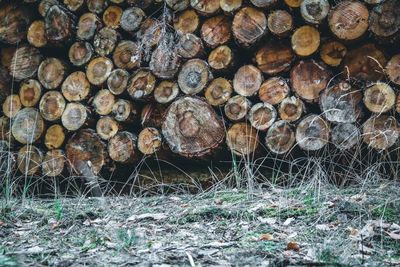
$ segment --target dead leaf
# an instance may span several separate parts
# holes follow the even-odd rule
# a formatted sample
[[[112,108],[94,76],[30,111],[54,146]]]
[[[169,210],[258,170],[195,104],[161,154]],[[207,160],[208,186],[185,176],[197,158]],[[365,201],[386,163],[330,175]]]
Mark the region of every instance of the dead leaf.
[[[266,233],[268,234],[261,234],[258,240],[259,241],[270,241],[274,239],[272,234]]]
[[[293,241],[292,241],[288,243],[287,246],[287,250],[299,251],[300,249],[300,248],[299,244]]]

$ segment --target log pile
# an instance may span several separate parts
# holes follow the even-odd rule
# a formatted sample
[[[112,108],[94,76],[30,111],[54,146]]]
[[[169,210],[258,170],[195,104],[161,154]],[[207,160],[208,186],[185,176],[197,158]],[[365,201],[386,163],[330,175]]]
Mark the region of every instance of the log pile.
[[[219,151],[228,149],[237,156],[250,156],[255,153],[285,155],[295,148],[311,153],[324,148],[350,150],[362,143],[376,150],[386,150],[395,145],[399,136],[398,117],[400,110],[400,48],[400,1],[322,0],[111,0],[2,0],[0,4],[0,63],[1,139],[10,141],[11,149],[17,152],[18,169],[22,174],[58,176],[68,169],[79,175],[96,174],[110,166],[133,165],[145,156],[168,158],[174,155],[187,158],[207,158]]]

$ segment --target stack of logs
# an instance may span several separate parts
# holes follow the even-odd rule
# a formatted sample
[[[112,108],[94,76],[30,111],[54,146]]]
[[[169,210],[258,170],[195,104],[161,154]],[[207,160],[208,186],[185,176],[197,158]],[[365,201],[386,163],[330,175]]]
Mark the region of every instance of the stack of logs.
[[[96,175],[112,163],[133,165],[145,155],[164,157],[173,154],[188,158],[204,158],[227,146],[234,155],[250,156],[256,153],[286,155],[296,147],[311,153],[329,145],[330,149],[349,150],[363,143],[376,150],[385,150],[396,144],[399,134],[396,112],[400,112],[400,98],[397,93],[400,83],[400,1],[394,0],[210,0],[0,0],[0,37],[1,53],[0,76],[0,96],[2,110],[0,138],[8,149],[17,152],[17,167],[25,175],[59,176],[68,168],[79,175],[90,172]]]

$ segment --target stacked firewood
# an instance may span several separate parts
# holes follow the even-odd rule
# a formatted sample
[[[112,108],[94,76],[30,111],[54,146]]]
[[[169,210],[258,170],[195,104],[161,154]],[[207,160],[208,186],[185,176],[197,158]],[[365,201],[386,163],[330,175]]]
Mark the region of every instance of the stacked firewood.
[[[235,155],[248,156],[257,153],[285,155],[297,147],[310,153],[328,146],[332,149],[348,150],[363,143],[377,150],[385,150],[395,145],[399,134],[396,112],[400,112],[400,98],[397,93],[400,82],[400,1],[392,0],[212,0],[2,0],[0,4],[0,43],[1,47],[0,96],[2,111],[0,136],[12,151],[17,151],[17,165],[20,172],[29,175],[59,176],[68,168],[78,174],[91,173],[95,175],[113,163],[133,165],[145,155],[164,157],[175,155],[188,158],[204,158],[225,147]]]

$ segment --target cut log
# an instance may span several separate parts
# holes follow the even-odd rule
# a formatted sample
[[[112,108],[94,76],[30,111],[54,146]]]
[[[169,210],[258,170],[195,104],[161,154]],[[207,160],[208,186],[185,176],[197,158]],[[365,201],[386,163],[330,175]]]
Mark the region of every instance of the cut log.
[[[117,121],[113,118],[109,116],[105,116],[100,118],[97,122],[96,127],[96,131],[100,138],[104,140],[108,140],[117,134],[118,130],[119,132],[120,127]]]
[[[231,22],[230,18],[224,15],[220,15],[208,19],[204,22],[201,28],[200,33],[202,39],[208,47],[214,48],[220,45],[226,44],[231,38],[231,26],[232,22]]]
[[[136,37],[144,47],[143,48],[145,54],[149,54],[151,49],[158,44],[163,34],[165,33],[161,23],[157,20],[150,17],[144,20],[141,24],[139,29],[136,34]]]
[[[196,12],[192,9],[187,9],[182,12],[175,17],[173,26],[177,33],[182,35],[188,33],[193,33],[198,29],[200,24],[199,17]]]
[[[178,83],[176,82],[164,80],[156,87],[153,93],[154,97],[154,98],[158,103],[165,104],[172,102],[178,95],[180,91],[179,88]]]
[[[106,56],[110,54],[114,49],[116,46],[118,38],[116,30],[113,29],[109,27],[104,27],[99,31],[95,34],[93,43],[94,49],[97,54],[101,56]]]
[[[28,28],[31,23],[33,18],[32,14],[27,7],[16,3],[6,4],[0,7],[0,42],[11,44],[16,44],[26,39]]]
[[[340,65],[347,52],[347,48],[341,43],[336,41],[328,41],[321,46],[320,55],[321,58],[324,62],[326,64],[333,67],[336,67]]]
[[[265,81],[261,86],[258,93],[260,100],[264,102],[268,103],[272,105],[276,105],[280,103],[289,95],[290,89],[290,88],[285,79],[281,77],[272,77]]]
[[[86,4],[89,11],[93,13],[99,14],[103,13],[106,8],[108,5],[108,0],[86,0]]]
[[[14,139],[11,132],[11,119],[5,116],[1,116],[0,119],[0,139],[1,141],[5,141],[11,144],[14,142]]]
[[[371,112],[380,114],[385,113],[393,109],[396,101],[396,95],[394,91],[391,86],[385,83],[379,82],[368,87],[364,92],[364,96],[363,100],[365,105]]]
[[[233,124],[227,132],[226,142],[229,148],[233,154],[240,156],[249,156],[255,153],[259,145],[258,131],[245,122],[241,122],[239,123]]]
[[[288,12],[284,10],[273,10],[268,16],[267,24],[269,29],[271,33],[279,37],[284,37],[290,34],[291,31],[293,30],[294,24],[292,15]]]
[[[202,91],[207,85],[212,78],[213,78],[208,65],[204,60],[198,59],[191,59],[184,64],[178,76],[178,83],[181,90],[186,94],[194,95]]]
[[[65,167],[66,161],[65,155],[63,151],[59,149],[56,149],[48,151],[44,157],[42,165],[42,174],[49,177],[55,177],[60,176],[63,172]]]
[[[245,47],[250,47],[263,37],[266,33],[267,27],[267,21],[266,17],[264,13],[254,8],[250,7],[244,7],[235,14],[232,25],[232,31],[235,38],[237,42],[241,45]]]
[[[109,140],[108,145],[108,152],[111,159],[116,162],[124,164],[133,163],[139,159],[139,153],[137,147],[137,136],[127,131],[122,131],[124,132],[119,132]]]
[[[143,128],[150,127],[156,128],[158,129],[162,127],[162,123],[164,115],[166,110],[164,106],[157,104],[147,104],[142,108],[141,115],[141,124]]]
[[[361,140],[361,133],[359,129],[356,125],[349,123],[341,123],[337,125],[332,129],[332,143],[340,150],[348,150],[353,148],[359,144]]]
[[[88,118],[88,115],[86,107],[80,103],[68,103],[66,106],[61,118],[62,124],[67,130],[72,131],[76,131],[83,126],[86,122]]]
[[[54,124],[47,129],[45,136],[44,144],[49,150],[56,149],[60,148],[64,143],[65,139],[65,131],[64,127],[58,124]]]
[[[67,77],[63,83],[61,87],[61,90],[64,97],[69,101],[81,101],[85,99],[86,99],[89,94],[90,90],[90,84],[87,78],[85,73],[81,71],[76,71],[78,72],[74,72]]]
[[[26,145],[19,149],[17,156],[17,163],[18,169],[23,175],[28,176],[32,176],[39,173],[41,164],[42,164],[43,160],[43,154],[37,147],[30,145]]]
[[[107,115],[111,113],[113,106],[115,103],[115,96],[107,89],[102,89],[97,92],[93,99],[92,105],[94,108],[94,110],[97,114],[102,115]]]
[[[152,3],[156,3],[158,4],[161,2],[158,0],[126,0],[127,4],[131,6],[135,6],[140,8],[142,9],[146,9],[150,7]]]
[[[306,25],[299,28],[294,32],[291,38],[292,49],[298,56],[305,57],[309,56],[313,54],[318,50],[320,43],[320,35],[319,31],[315,28],[311,26]]]
[[[329,121],[336,123],[354,123],[361,117],[362,113],[361,100],[362,102],[362,92],[352,87],[349,83],[343,81],[327,88],[321,93],[320,98],[320,106],[326,119]]]
[[[20,86],[19,95],[21,103],[24,107],[32,107],[36,105],[39,101],[41,97],[42,89],[40,84],[37,80],[31,79],[21,82]]]
[[[211,0],[190,0],[190,3],[191,7],[198,11],[199,13],[203,15],[208,16],[212,15],[218,12],[220,8],[220,4],[219,1]]]
[[[87,42],[76,42],[70,47],[68,55],[69,56],[69,60],[73,65],[78,67],[84,65],[90,61],[93,55],[94,51],[92,46]]]
[[[8,96],[3,103],[2,108],[2,110],[5,116],[6,116],[9,118],[14,118],[16,114],[20,111],[22,106],[21,103],[19,95],[15,94],[12,94]]]
[[[210,84],[206,89],[205,92],[205,96],[206,98],[208,103],[213,106],[221,106],[225,104],[231,97],[233,91],[231,82],[224,78],[219,77],[213,80]]]
[[[67,71],[67,67],[66,64],[59,59],[55,58],[48,58],[41,62],[41,63],[38,70],[38,78],[43,87],[47,89],[55,89],[60,86],[64,79],[65,79]]]
[[[122,14],[121,19],[121,28],[126,31],[128,32],[132,32],[138,30],[142,22],[145,18],[146,15],[142,9],[135,7],[130,7],[132,8],[125,9]]]
[[[351,41],[356,40],[362,37],[366,32],[368,28],[368,24],[369,12],[366,6],[362,2],[350,0],[346,0],[341,2],[331,9],[328,17],[328,21],[331,32],[339,39],[346,41]]]
[[[75,16],[66,10],[66,9],[59,5],[53,5],[47,10],[45,18],[45,22],[46,36],[48,41],[55,44],[61,44],[70,41],[74,35],[74,31],[76,27],[75,22]]]
[[[218,47],[211,51],[208,57],[208,63],[212,69],[216,70],[217,71],[222,71],[230,69],[234,64],[234,57],[232,49],[228,46],[224,45]]]
[[[116,69],[111,72],[111,73],[107,80],[107,86],[111,93],[115,95],[119,95],[125,92],[128,84],[129,77],[129,73],[124,69]]]
[[[21,110],[17,113],[12,124],[12,133],[14,137],[19,143],[24,144],[31,144],[37,141],[41,137],[44,132],[45,127],[44,122],[37,109],[28,107]]]
[[[322,23],[328,15],[328,14],[330,10],[330,5],[328,0],[303,0],[300,7],[300,11],[303,19],[307,22],[313,24],[322,24]]]
[[[176,11],[182,11],[188,8],[189,4],[189,0],[165,0],[166,4],[173,10]]]
[[[233,81],[233,85],[234,91],[240,95],[245,96],[253,96],[258,92],[263,81],[263,76],[260,70],[256,67],[252,65],[244,65],[235,73]]]
[[[111,27],[109,28],[115,29],[119,28],[123,10],[121,7],[113,5],[114,6],[110,6],[104,11],[103,16],[103,21],[106,26],[107,27]]]
[[[3,77],[4,75],[2,82],[4,83],[5,81],[9,82],[11,80],[10,77],[6,78],[5,75],[6,73],[8,77],[9,76],[9,72],[12,68],[12,63],[13,65],[12,59],[17,48],[13,46],[9,46],[11,47],[4,47],[0,48],[0,73]]]
[[[292,88],[297,95],[306,101],[310,102],[314,102],[318,101],[320,92],[325,89],[329,82],[331,78],[331,74],[327,67],[323,63],[312,60],[307,60],[298,62],[292,69],[290,74],[291,80]]]
[[[40,113],[43,118],[48,121],[55,121],[60,119],[65,109],[66,103],[66,102],[62,94],[58,91],[52,90],[53,91],[49,91],[44,94],[40,101],[39,106]]]
[[[118,99],[114,104],[112,108],[112,114],[117,121],[131,124],[132,123],[136,120],[138,116],[138,112],[134,104],[128,101],[123,99]]]
[[[221,120],[209,104],[208,104],[202,99],[196,97],[186,96],[175,100],[169,107],[166,112],[162,126],[162,133],[172,152],[179,154],[182,156],[190,158],[195,157],[202,157],[208,155],[221,144],[225,136],[225,131]]]
[[[161,149],[162,141],[161,133],[155,128],[144,128],[140,133],[138,137],[138,148],[141,153],[145,155],[151,155],[156,153]]]
[[[293,122],[296,121],[301,118],[302,115],[305,110],[304,103],[298,98],[294,96],[290,96],[292,97],[285,98],[281,103],[279,106],[279,115],[281,119],[289,122]]]
[[[301,149],[308,151],[315,151],[320,149],[324,147],[328,143],[330,136],[330,127],[328,123],[319,115],[311,114],[301,120],[299,124],[296,129],[296,139],[297,143]]]
[[[227,13],[232,13],[240,9],[242,5],[242,0],[220,0],[220,6],[223,11]]]
[[[116,67],[123,69],[130,70],[136,69],[136,68],[140,67],[141,63],[141,52],[138,46],[135,42],[127,40],[124,40],[119,43],[113,53],[113,61]]]
[[[102,23],[100,19],[98,18],[96,14],[92,13],[84,13],[79,19],[78,23],[76,36],[80,39],[83,40],[89,40],[93,38],[96,32],[102,28]]]
[[[289,153],[296,141],[295,135],[294,131],[288,122],[283,120],[281,120],[273,123],[268,130],[265,139],[265,143],[268,149],[272,152],[279,155]]]
[[[47,12],[51,6],[60,4],[59,3],[59,0],[41,0],[38,6],[38,10],[39,14],[43,17],[45,17]]]
[[[236,95],[228,100],[225,105],[224,108],[225,116],[230,120],[234,122],[242,120],[245,118],[252,105],[250,101],[245,97],[240,95]]]
[[[98,57],[93,59],[89,62],[89,63],[86,70],[86,76],[90,83],[94,85],[101,85],[107,80],[113,69],[113,64],[111,60],[105,57]]]
[[[251,3],[255,6],[261,8],[266,8],[266,7],[270,8],[278,4],[279,0],[250,0]]]
[[[13,77],[18,81],[32,77],[36,74],[42,59],[42,57],[39,50],[35,47],[26,45],[27,46],[22,46],[16,50],[12,58],[12,64],[10,72]]]
[[[377,40],[387,43],[396,43],[400,38],[400,5],[399,1],[395,0],[386,0],[381,4],[373,9],[370,14],[369,23],[369,28]]]
[[[94,175],[98,175],[101,170],[106,163],[106,149],[104,144],[98,136],[93,130],[89,129],[83,129],[73,135],[66,145],[66,156],[68,160],[71,165],[73,171],[79,175],[83,175],[89,169]]]
[[[188,59],[199,57],[204,54],[204,47],[201,39],[195,35],[188,33],[190,34],[185,34],[181,36],[177,45],[178,49],[178,52],[181,57]]]
[[[386,66],[385,70],[391,82],[397,85],[400,85],[400,54],[397,54],[390,59]]]
[[[84,4],[84,0],[64,0],[63,2],[64,4],[69,10],[74,12],[77,11],[82,8]]]
[[[385,150],[391,147],[395,144],[398,139],[399,135],[399,130],[397,120],[393,116],[381,115],[375,115],[368,119],[363,125],[362,134],[363,140],[368,146],[373,148],[377,150]]]
[[[270,75],[275,75],[279,73],[284,72],[289,70],[291,65],[294,60],[294,54],[292,49],[289,44],[287,44],[284,42],[272,42],[270,41],[258,50],[255,55],[255,60],[259,69],[263,72]]]
[[[161,39],[155,50],[152,52],[151,59],[149,63],[149,67],[153,74],[159,78],[164,79],[170,79],[174,78],[179,69],[181,64],[180,62],[180,58],[178,54],[178,49],[175,42],[175,36],[167,32]]]
[[[346,55],[344,59],[343,66],[343,76],[347,78],[352,78],[361,80],[374,82],[383,79],[384,75],[384,69],[387,61],[382,51],[376,48],[375,44],[366,44],[356,48],[350,50]]]
[[[284,0],[287,6],[289,6],[291,8],[299,8],[302,2],[302,0]]]
[[[271,104],[267,103],[257,103],[251,108],[248,114],[248,119],[251,125],[256,129],[260,131],[264,131],[268,129],[275,121],[277,117],[277,112],[276,110]]]
[[[132,99],[136,100],[137,99],[142,99],[151,94],[153,91],[155,87],[156,79],[154,75],[151,72],[143,70],[141,70],[137,72],[129,79],[127,90],[128,94],[130,95]]]
[[[45,24],[43,20],[35,20],[29,27],[27,34],[27,39],[30,44],[35,47],[40,48],[45,47],[47,44],[47,39],[46,35]]]

